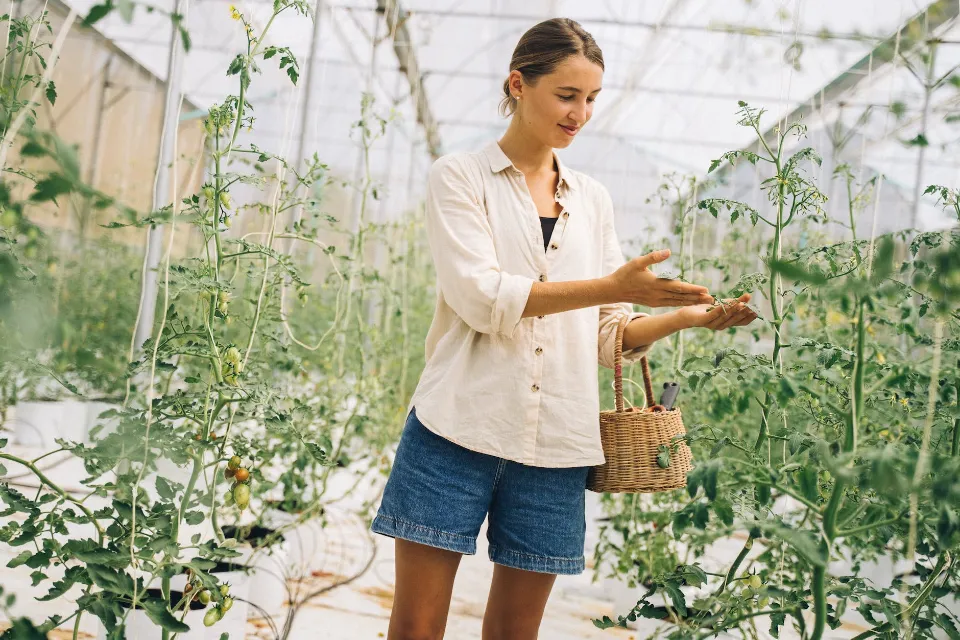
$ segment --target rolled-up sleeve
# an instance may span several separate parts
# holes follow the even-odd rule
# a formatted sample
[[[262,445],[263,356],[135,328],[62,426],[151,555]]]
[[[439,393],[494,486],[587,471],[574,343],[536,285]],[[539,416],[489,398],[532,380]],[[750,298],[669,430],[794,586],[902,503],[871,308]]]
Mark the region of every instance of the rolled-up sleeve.
[[[493,233],[477,192],[463,167],[455,158],[444,157],[434,162],[429,174],[426,202],[425,226],[441,292],[448,305],[468,326],[479,332],[512,338],[517,331],[534,282],[533,278],[507,273],[500,268],[493,239]]]
[[[649,314],[634,311],[631,303],[623,302],[613,304],[601,305],[599,309],[598,360],[601,366],[612,369],[615,365],[615,349],[618,323],[621,316],[626,314],[632,322],[633,318],[649,316]],[[600,186],[602,207],[601,216],[602,239],[603,245],[602,275],[606,276],[614,272],[626,262],[615,230],[612,200],[606,188]],[[644,345],[622,353],[622,363],[638,362],[650,349],[652,345]]]

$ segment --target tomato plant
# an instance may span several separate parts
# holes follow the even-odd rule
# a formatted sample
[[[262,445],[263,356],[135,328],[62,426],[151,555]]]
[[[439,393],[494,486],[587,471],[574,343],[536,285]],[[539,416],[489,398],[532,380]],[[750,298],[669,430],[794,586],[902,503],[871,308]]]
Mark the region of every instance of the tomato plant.
[[[689,475],[686,495],[657,496],[656,502],[669,513],[669,536],[688,559],[673,566],[647,569],[649,590],[631,612],[594,622],[602,628],[645,617],[665,621],[664,638],[707,638],[725,630],[747,631],[761,620],[775,637],[786,624],[806,639],[820,640],[854,608],[873,628],[857,637],[935,637],[935,633],[957,634],[957,612],[948,606],[957,588],[956,554],[960,543],[960,459],[955,442],[960,430],[956,373],[960,259],[960,236],[956,229],[913,235],[909,231],[879,236],[856,228],[854,212],[876,213],[883,175],[859,184],[848,167],[838,166],[833,179],[845,182],[851,224],[848,238],[828,239],[823,230],[825,198],[807,169],[819,166],[819,156],[811,147],[788,151],[806,132],[802,123],[787,123],[772,142],[761,137],[761,112],[741,102],[739,124],[756,132],[762,152],[730,151],[712,164],[711,172],[724,163],[755,165],[765,198],[751,204],[723,197],[722,186],[714,186],[697,205],[699,212],[729,219],[731,230],[716,287],[744,286],[765,291],[765,329],[751,340],[731,343],[723,336],[687,344],[687,351],[677,357],[678,341],[658,351],[660,369],[669,357],[686,386],[685,418],[697,465]],[[910,569],[883,582],[863,573],[871,563],[906,560]],[[740,551],[723,566],[714,566],[719,543],[736,539],[738,531],[746,534]],[[955,189],[936,186],[926,192],[959,213]],[[651,537],[636,539],[633,553],[667,542],[660,530]],[[750,273],[751,262],[733,257],[761,254],[765,271]],[[606,555],[624,558],[616,549]]]

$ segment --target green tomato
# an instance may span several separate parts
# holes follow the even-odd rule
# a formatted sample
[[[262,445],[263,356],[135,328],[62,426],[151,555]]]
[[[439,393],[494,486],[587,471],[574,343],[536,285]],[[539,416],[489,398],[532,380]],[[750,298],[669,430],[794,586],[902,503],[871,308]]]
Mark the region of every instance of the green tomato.
[[[250,498],[250,489],[248,485],[244,484],[238,484],[233,488],[234,499],[238,507],[242,510],[248,506]]]
[[[234,364],[238,364],[241,360],[241,355],[239,349],[235,347],[229,347],[224,354],[224,360],[229,363]]]
[[[763,583],[759,575],[751,575],[748,581],[750,587],[754,589],[759,589]]]
[[[208,627],[212,626],[215,624],[221,619],[222,615],[221,611],[215,607],[208,610],[205,615],[203,619],[203,624]]]
[[[224,502],[228,506],[234,504],[234,498],[232,490],[227,490],[223,496]]]
[[[241,466],[242,460],[239,456],[235,455],[230,458],[227,464],[228,468],[235,470]]]
[[[221,204],[227,209],[231,209],[231,201],[229,193],[225,191],[221,191],[219,196]]]
[[[207,186],[203,188],[202,192],[205,198],[211,201],[215,197],[216,193],[214,188],[211,186]]]
[[[225,584],[221,584],[219,589],[222,597],[227,597],[229,593],[229,585]]]
[[[17,223],[19,219],[15,211],[10,209],[6,209],[0,217],[0,226],[9,228],[13,228]]]
[[[225,596],[221,604],[221,607],[224,613],[230,610],[233,604],[233,600],[230,596]]]
[[[197,597],[200,603],[205,605],[209,604],[211,598],[210,594],[208,590],[204,589],[199,593]]]

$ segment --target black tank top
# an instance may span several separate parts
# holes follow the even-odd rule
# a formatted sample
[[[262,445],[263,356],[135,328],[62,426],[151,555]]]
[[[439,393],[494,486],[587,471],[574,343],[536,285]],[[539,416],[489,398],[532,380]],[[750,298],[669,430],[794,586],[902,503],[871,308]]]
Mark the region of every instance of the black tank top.
[[[544,242],[544,250],[546,251],[554,228],[558,219],[558,218],[541,217],[540,218]]]

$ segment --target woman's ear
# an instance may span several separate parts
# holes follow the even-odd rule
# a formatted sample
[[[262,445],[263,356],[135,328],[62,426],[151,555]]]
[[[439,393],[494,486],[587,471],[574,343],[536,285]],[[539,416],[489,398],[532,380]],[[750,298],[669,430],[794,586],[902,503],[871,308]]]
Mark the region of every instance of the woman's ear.
[[[522,90],[523,84],[522,79],[522,75],[517,69],[510,72],[508,79],[508,83],[512,97],[519,98],[522,94]]]

